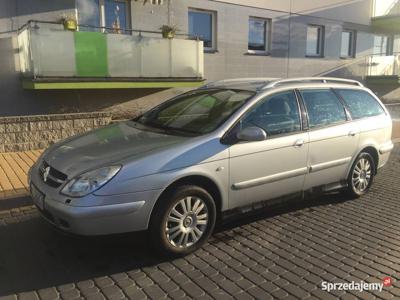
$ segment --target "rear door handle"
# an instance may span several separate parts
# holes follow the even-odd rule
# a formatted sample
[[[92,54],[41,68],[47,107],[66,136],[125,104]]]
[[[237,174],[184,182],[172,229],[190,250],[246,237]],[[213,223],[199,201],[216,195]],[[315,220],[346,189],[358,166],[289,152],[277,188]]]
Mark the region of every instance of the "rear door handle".
[[[295,147],[300,147],[304,145],[304,140],[303,139],[299,139],[295,141],[294,146]]]
[[[352,130],[347,134],[350,136],[354,136],[358,133],[356,131]]]

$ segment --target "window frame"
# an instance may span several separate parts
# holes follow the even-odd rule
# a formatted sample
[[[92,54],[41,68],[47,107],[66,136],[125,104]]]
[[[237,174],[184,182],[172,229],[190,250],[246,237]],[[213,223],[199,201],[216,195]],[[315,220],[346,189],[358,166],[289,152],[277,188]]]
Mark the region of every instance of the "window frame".
[[[325,27],[324,25],[312,24],[307,24],[306,39],[306,57],[316,58],[320,58],[324,57],[325,39]],[[310,28],[316,28],[320,30],[318,30],[317,43],[317,51],[319,48],[319,53],[309,53],[307,52],[308,34],[308,29]]]
[[[187,16],[188,18],[188,31],[189,29],[189,13],[192,12],[208,14],[211,16],[211,47],[205,47],[204,45],[204,52],[207,53],[212,53],[217,52],[217,11],[202,9],[189,7]],[[189,31],[189,37],[195,38],[194,37],[196,36],[192,36]]]
[[[118,2],[125,3],[126,5],[125,11],[126,17],[126,24],[121,29],[122,32],[118,34],[131,34],[131,31],[126,31],[131,29],[132,22],[131,15],[131,1],[129,0],[111,0],[114,2]],[[105,4],[105,0],[98,0],[99,16],[99,28],[100,32],[113,34],[113,32],[108,32],[109,29],[106,29],[106,21]],[[78,8],[76,8],[77,18],[79,21],[79,12]],[[79,23],[78,26],[78,30],[80,30],[79,27]],[[88,24],[84,24],[82,25],[86,25]]]
[[[273,19],[254,16],[249,16],[248,21],[248,30],[247,49],[247,53],[249,54],[258,55],[256,54],[263,55],[270,55],[271,47],[272,27],[272,20]],[[249,37],[250,29],[250,25],[249,27],[250,20],[255,20],[264,21],[266,26],[264,35],[265,41],[264,39],[264,44],[265,50],[255,50],[249,49],[249,41],[250,35]]]
[[[356,34],[357,34],[355,30],[347,29],[343,29],[341,33],[341,43],[340,54],[340,58],[345,59],[350,58],[354,58],[356,55]],[[342,55],[342,46],[343,36],[342,36],[344,32],[350,33],[349,41],[348,42],[349,50],[347,54],[348,55]]]
[[[348,122],[352,121],[352,119],[346,104],[341,97],[337,94],[333,88],[312,87],[308,87],[306,88],[297,88],[296,91],[301,102],[302,103],[302,107],[304,110],[307,122],[307,131],[310,131],[319,130],[336,126],[345,124]],[[332,123],[327,125],[312,127],[310,125],[310,121],[308,109],[304,99],[301,93],[302,90],[324,90],[331,91],[343,108],[345,116],[345,120],[340,122]]]
[[[378,56],[387,56],[391,55],[391,45],[392,43],[391,36],[386,34],[376,34],[374,35],[373,48],[373,53],[371,54]],[[375,37],[386,38],[386,49],[381,49],[380,48],[381,52],[377,53],[375,53]],[[381,51],[384,50],[384,52]]]

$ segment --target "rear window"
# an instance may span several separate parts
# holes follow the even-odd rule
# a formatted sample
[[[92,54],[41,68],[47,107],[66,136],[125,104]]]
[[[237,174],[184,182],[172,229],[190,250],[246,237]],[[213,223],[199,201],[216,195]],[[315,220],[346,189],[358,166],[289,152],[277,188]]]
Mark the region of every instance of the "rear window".
[[[353,119],[358,119],[362,118],[375,116],[380,115],[384,113],[383,109],[373,96],[371,96],[368,92],[360,90],[342,89],[336,89],[336,90],[345,102]]]

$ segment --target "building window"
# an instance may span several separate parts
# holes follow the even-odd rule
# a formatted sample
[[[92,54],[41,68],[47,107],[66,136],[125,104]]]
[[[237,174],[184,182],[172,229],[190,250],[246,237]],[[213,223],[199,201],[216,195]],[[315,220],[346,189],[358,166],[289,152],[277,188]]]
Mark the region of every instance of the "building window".
[[[389,40],[388,36],[381,35],[378,35],[374,36],[374,41],[373,54],[378,55],[384,55],[382,56],[388,55],[389,51]]]
[[[343,32],[342,30],[341,43],[341,50],[340,57],[345,58],[354,57],[355,55],[355,33],[354,31],[344,30]]]
[[[316,56],[320,57],[323,56],[324,34],[324,27],[322,26],[312,25],[308,25],[307,30],[307,38],[306,55],[309,56]]]
[[[205,50],[216,50],[216,13],[211,11],[207,11],[201,10],[190,9],[188,14],[189,26],[189,33],[190,37],[202,40],[204,42],[204,46]]]
[[[270,27],[271,22],[269,19],[265,19],[253,17],[250,17],[249,20],[248,44],[248,53],[268,53],[270,44]]]
[[[130,33],[124,29],[130,28],[130,9],[128,0],[77,0],[78,21],[80,25],[79,29],[89,31],[99,31],[113,33]]]

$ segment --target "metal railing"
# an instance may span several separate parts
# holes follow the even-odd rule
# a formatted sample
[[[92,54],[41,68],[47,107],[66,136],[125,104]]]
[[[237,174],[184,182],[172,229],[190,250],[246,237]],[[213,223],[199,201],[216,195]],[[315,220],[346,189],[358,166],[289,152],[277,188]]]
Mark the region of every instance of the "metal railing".
[[[93,29],[89,31],[96,31],[105,33],[116,34],[131,34],[136,33],[140,36],[144,34],[153,34],[162,35],[162,31],[148,30],[140,29],[124,28],[122,27],[118,28],[102,26],[96,26],[85,24],[77,24],[77,31],[84,31],[83,29]],[[26,28],[36,28],[36,29],[40,28],[40,24],[52,25],[59,26],[61,29],[63,25],[62,22],[36,20],[32,19],[27,22],[17,29],[13,30],[8,30],[0,33],[0,34],[13,33],[18,33]],[[201,40],[201,36],[194,36],[187,33],[181,33],[177,32],[174,36],[180,37],[184,37],[193,40]]]
[[[387,56],[383,55],[371,55],[366,57],[366,76],[400,76],[400,53],[395,53]]]

